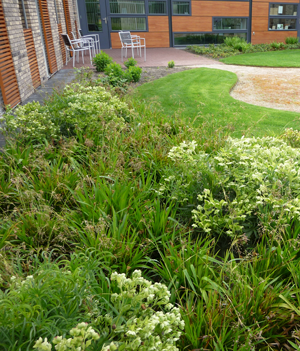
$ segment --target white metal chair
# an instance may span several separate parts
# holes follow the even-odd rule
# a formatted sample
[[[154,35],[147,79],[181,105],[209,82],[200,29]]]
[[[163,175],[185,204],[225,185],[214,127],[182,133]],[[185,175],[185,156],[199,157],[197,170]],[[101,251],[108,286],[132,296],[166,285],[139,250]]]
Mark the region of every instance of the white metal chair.
[[[123,62],[123,51],[125,48],[126,52],[126,56],[124,57],[127,57],[127,49],[131,48],[132,52],[132,56],[134,59],[134,49],[137,49],[137,53],[139,53],[141,57],[141,49],[144,48],[144,59],[146,62],[146,43],[145,38],[140,38],[139,36],[133,35],[128,31],[127,32],[123,31],[119,31],[119,35],[122,47],[121,48],[121,59]]]
[[[90,48],[92,52],[92,57],[94,57],[96,53],[95,52],[95,46],[94,39],[91,37],[82,37],[78,38],[76,37],[76,33],[72,31],[71,33],[73,38],[73,40],[80,40],[83,42],[80,44],[76,44],[82,47],[85,46]]]
[[[73,68],[75,65],[75,56],[77,52],[77,60],[79,64],[79,52],[82,52],[82,60],[84,64],[84,51],[89,51],[91,65],[92,63],[91,50],[89,46],[84,46],[83,44],[85,43],[81,40],[70,40],[68,34],[61,34],[61,36],[64,42],[65,46],[66,52],[73,52]],[[66,55],[66,65],[67,63],[67,56],[69,55]]]
[[[82,31],[80,28],[78,31],[78,35],[80,39],[83,38],[93,38],[94,42],[94,46],[95,50],[96,53],[100,53],[101,52],[100,43],[100,39],[99,34],[94,34],[82,35]]]

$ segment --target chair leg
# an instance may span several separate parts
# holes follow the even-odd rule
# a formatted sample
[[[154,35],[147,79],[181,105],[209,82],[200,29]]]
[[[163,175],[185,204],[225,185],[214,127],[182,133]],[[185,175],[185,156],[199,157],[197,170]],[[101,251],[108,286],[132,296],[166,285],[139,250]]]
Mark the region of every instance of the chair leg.
[[[132,58],[134,58],[134,47],[132,45]]]
[[[146,45],[144,48],[144,61],[146,61]]]
[[[82,51],[82,59],[84,65],[84,51]]]
[[[91,49],[89,48],[90,62],[92,66],[92,60]]]
[[[75,65],[75,60],[76,52],[73,52],[73,69]]]

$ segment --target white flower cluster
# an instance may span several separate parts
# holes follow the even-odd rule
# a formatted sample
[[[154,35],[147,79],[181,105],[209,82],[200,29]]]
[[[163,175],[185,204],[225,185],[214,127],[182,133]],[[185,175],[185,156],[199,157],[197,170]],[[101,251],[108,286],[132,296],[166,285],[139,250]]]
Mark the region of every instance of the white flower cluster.
[[[68,99],[68,108],[61,111],[61,115],[65,122],[77,126],[77,128],[84,129],[86,128],[95,129],[103,128],[102,121],[108,122],[112,121],[121,127],[124,125],[124,121],[130,116],[130,111],[127,104],[123,102],[116,96],[113,97],[104,87],[96,86],[84,86],[77,84],[76,85],[68,86],[64,89],[64,97]]]
[[[14,277],[16,276],[11,276],[10,281],[11,279],[11,284],[14,285],[14,289],[18,290],[19,289],[22,287],[31,287],[34,282],[33,276],[32,275],[28,275],[30,276],[27,276],[25,280],[24,280],[20,278]]]
[[[129,351],[133,350],[146,351],[177,351],[176,342],[181,337],[181,331],[184,327],[184,321],[181,319],[180,310],[169,303],[170,293],[165,285],[158,283],[153,284],[141,276],[141,271],[137,270],[132,274],[132,279],[128,278],[124,274],[112,273],[111,280],[116,282],[121,293],[113,294],[112,299],[114,306],[120,313],[117,319],[121,321],[121,315],[126,322],[117,324],[113,332],[112,338],[117,339],[108,345],[104,346],[101,351],[109,351],[117,350],[120,346],[125,344],[125,349]],[[112,321],[112,317],[107,319]]]
[[[87,323],[80,323],[74,328],[70,330],[70,335],[73,337],[67,339],[60,336],[55,337],[52,342],[55,346],[55,350],[60,351],[85,351],[91,345],[92,341],[96,341],[100,338],[99,334],[95,332],[93,328],[89,327]],[[51,343],[48,342],[47,338],[43,339],[39,338],[33,347],[35,349],[38,351],[51,351],[52,347]]]
[[[208,232],[215,230],[219,232],[225,229],[228,235],[234,235],[242,233],[247,219],[257,213],[260,219],[260,215],[266,208],[271,216],[279,224],[289,223],[291,219],[300,218],[300,150],[292,148],[280,139],[268,137],[269,138],[253,138],[229,139],[224,148],[219,151],[217,155],[209,157],[209,164],[210,172],[214,174],[214,184],[221,189],[223,198],[220,199],[220,194],[214,194],[207,188],[197,198],[203,203],[193,211],[194,225]],[[198,168],[205,168],[204,163]]]
[[[58,133],[58,127],[51,121],[51,117],[49,112],[45,106],[41,106],[39,102],[32,102],[22,106],[20,106],[15,109],[15,115],[8,113],[4,114],[5,122],[5,126],[1,130],[9,133],[13,131],[18,131],[22,133],[26,138],[31,139],[37,139],[39,140],[46,137],[51,138],[55,138]]]
[[[183,141],[179,146],[175,146],[169,151],[168,156],[170,158],[174,161],[181,161],[181,162],[194,164],[196,159],[192,156],[195,154],[195,150],[197,146],[196,140],[195,142],[194,140],[190,142]]]

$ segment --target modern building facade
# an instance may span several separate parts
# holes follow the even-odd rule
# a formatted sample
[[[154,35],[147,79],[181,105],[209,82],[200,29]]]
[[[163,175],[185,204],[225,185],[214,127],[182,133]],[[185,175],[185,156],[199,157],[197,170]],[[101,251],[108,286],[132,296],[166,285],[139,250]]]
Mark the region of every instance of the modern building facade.
[[[196,44],[202,45],[222,43],[227,36],[239,36],[255,44],[276,41],[284,41],[286,37],[292,36],[297,37],[300,30],[299,17],[299,1],[291,0],[280,1],[275,0],[120,0],[0,0],[0,106],[9,104],[14,106],[23,101],[40,85],[61,69],[66,59],[66,52],[59,33],[68,33],[71,38],[71,32],[82,28],[84,34],[99,34],[102,49],[120,47],[118,30],[129,30],[145,38],[147,47],[180,47]]]
[[[212,43],[218,44],[223,42],[226,36],[239,36],[254,44],[271,42],[275,40],[283,42],[287,36],[297,37],[300,28],[299,21],[299,1],[290,0],[282,2],[277,0],[220,0],[106,0],[78,0],[81,26],[85,34],[99,32],[103,48],[120,48],[118,30],[131,30],[142,37],[146,38],[147,47],[162,47],[211,44]]]

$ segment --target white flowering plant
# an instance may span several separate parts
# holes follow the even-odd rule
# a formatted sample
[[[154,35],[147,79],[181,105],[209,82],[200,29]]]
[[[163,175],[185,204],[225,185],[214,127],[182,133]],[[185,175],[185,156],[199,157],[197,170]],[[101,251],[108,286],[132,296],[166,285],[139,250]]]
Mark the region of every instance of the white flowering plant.
[[[98,86],[85,86],[77,83],[69,86],[66,86],[61,97],[59,97],[63,106],[60,110],[52,109],[52,115],[53,117],[61,127],[63,133],[67,133],[63,128],[71,130],[74,128],[85,131],[99,132],[104,128],[107,123],[112,123],[120,128],[124,127],[125,123],[130,121],[130,111],[127,104],[123,102],[116,96],[112,96],[104,87]]]
[[[152,283],[141,276],[141,271],[135,270],[132,275],[132,278],[126,278],[125,274],[112,273],[111,278],[112,283],[116,285],[118,292],[112,294],[111,301],[113,308],[111,313],[99,318],[98,322],[102,324],[102,328],[108,333],[107,340],[101,351],[107,351],[122,350],[131,351],[135,350],[144,351],[177,351],[176,343],[179,339],[184,328],[184,322],[181,318],[180,310],[169,302],[170,297],[170,293],[165,285],[160,283]]]
[[[224,147],[215,154],[204,156],[202,152],[198,155],[191,153],[190,149],[184,148],[176,149],[177,158],[174,157],[174,147],[168,155],[176,162],[179,158],[186,167],[186,174],[189,175],[191,168],[200,173],[197,179],[207,186],[198,195],[199,204],[192,212],[193,226],[206,232],[216,235],[224,234],[232,238],[242,235],[248,238],[259,235],[258,226],[283,226],[300,217],[300,154],[299,150],[291,147],[284,141],[277,138],[267,137],[265,138],[251,138],[233,139],[229,138]]]
[[[50,351],[54,348],[52,348],[53,344],[56,351],[87,351],[92,342],[98,340],[100,337],[98,333],[96,333],[94,329],[86,323],[82,322],[77,325],[76,327],[71,329],[69,333],[71,336],[70,338],[66,338],[62,336],[58,336],[53,339],[52,343],[47,341],[49,340],[45,337],[44,341],[41,337],[38,339],[33,347],[37,351]]]
[[[2,126],[0,130],[6,135],[16,137],[20,140],[29,141],[40,141],[44,139],[53,140],[61,138],[61,136],[68,136],[75,135],[77,130],[91,134],[100,132],[106,129],[110,130],[112,128],[122,130],[127,122],[131,120],[131,112],[127,104],[123,102],[116,96],[112,96],[104,87],[98,86],[87,86],[76,83],[65,87],[62,93],[55,93],[43,106],[38,102],[32,102],[25,105],[17,107],[13,114],[12,110],[7,110],[2,119]]]
[[[59,128],[55,125],[51,119],[51,116],[46,106],[41,106],[39,102],[32,102],[25,105],[17,107],[13,113],[11,109],[8,109],[2,118],[3,122],[3,126],[0,129],[4,134],[9,135],[15,136],[16,134],[23,139],[28,140],[40,140],[44,138],[53,139],[57,137],[59,132]]]

